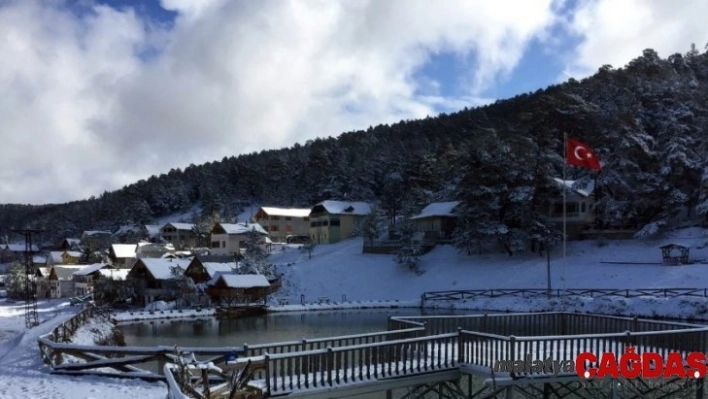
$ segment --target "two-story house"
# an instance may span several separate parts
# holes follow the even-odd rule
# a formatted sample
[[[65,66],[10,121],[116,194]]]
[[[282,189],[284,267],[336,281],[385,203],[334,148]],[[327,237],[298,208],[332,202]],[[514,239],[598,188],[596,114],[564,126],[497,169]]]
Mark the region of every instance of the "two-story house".
[[[139,258],[129,272],[127,278],[133,287],[136,294],[138,303],[145,305],[161,298],[169,299],[172,294],[170,285],[178,275],[182,275],[190,262],[182,259],[162,258]]]
[[[565,217],[567,234],[569,239],[577,238],[583,231],[594,223],[595,217],[592,207],[594,203],[592,193],[594,187],[591,185],[585,188],[578,188],[574,181],[553,178],[559,189],[559,200],[550,205],[548,221],[554,223],[559,230],[563,228],[564,212],[562,190],[565,189]]]
[[[194,224],[188,223],[166,223],[160,230],[160,235],[165,241],[173,244],[178,249],[185,249],[197,247],[197,235],[194,230]]]
[[[95,282],[101,275],[100,270],[107,268],[111,268],[111,265],[103,263],[96,263],[84,267],[74,272],[72,278],[74,285],[74,296],[83,296],[93,292],[94,290]]]
[[[312,241],[316,243],[330,244],[335,243],[350,237],[354,231],[360,224],[363,218],[371,212],[371,207],[369,203],[363,202],[350,202],[329,200],[320,203],[311,208],[310,215],[310,236]]]
[[[261,207],[254,216],[254,220],[261,225],[268,233],[272,241],[279,242],[286,242],[287,236],[309,236],[309,231],[310,225],[309,220],[310,208],[289,208]]]
[[[241,223],[216,223],[211,232],[211,238],[210,253],[213,255],[226,255],[241,254],[245,249],[244,244],[247,240],[250,234],[257,234],[263,237],[264,243],[269,233],[258,223],[239,222]]]

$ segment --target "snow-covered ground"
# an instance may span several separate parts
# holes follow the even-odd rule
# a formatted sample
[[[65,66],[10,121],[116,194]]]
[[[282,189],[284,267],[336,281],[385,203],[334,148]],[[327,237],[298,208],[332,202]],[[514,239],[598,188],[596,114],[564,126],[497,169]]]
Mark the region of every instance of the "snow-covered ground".
[[[272,308],[281,311],[361,307],[418,306],[422,292],[436,290],[506,288],[546,288],[546,258],[535,254],[513,255],[465,255],[448,246],[440,246],[421,258],[422,275],[414,273],[394,263],[392,255],[362,254],[362,240],[358,238],[331,245],[318,245],[311,258],[295,246],[277,246],[270,258],[284,275],[284,286],[274,297],[288,300],[290,304]],[[134,397],[163,399],[166,394],[166,384],[93,377],[71,377],[51,375],[40,359],[36,340],[79,310],[61,299],[39,303],[41,324],[25,332],[23,303],[0,300],[0,398],[95,398],[108,399]],[[563,259],[558,248],[552,253],[552,288],[708,288],[708,263],[699,263],[683,266],[662,266],[659,246],[671,241],[691,245],[691,259],[708,260],[707,236],[702,228],[680,230],[673,238],[647,242],[630,240],[601,243],[590,241],[568,243],[567,256]],[[586,312],[708,318],[708,300],[679,298],[588,299],[576,298],[508,298],[480,299],[454,303],[438,303],[440,307],[518,311],[537,310],[577,310]],[[87,325],[77,333],[77,343],[88,344],[93,336],[87,332],[100,326]],[[137,319],[154,317],[163,313],[136,312],[123,316]],[[326,298],[330,303],[316,303]],[[302,297],[307,305],[300,305]]]
[[[53,375],[49,373],[49,368],[43,364],[39,355],[37,340],[39,336],[48,333],[56,326],[76,313],[80,308],[69,306],[68,301],[59,300],[41,301],[37,304],[41,324],[29,330],[25,330],[24,303],[7,301],[3,299],[0,303],[0,398],[7,399],[33,398],[72,399],[120,399],[138,397],[145,399],[156,398],[165,399],[167,389],[164,383],[151,383],[137,380]],[[101,325],[88,325],[77,332],[77,343],[90,343],[92,335],[87,332],[92,328],[103,328]]]

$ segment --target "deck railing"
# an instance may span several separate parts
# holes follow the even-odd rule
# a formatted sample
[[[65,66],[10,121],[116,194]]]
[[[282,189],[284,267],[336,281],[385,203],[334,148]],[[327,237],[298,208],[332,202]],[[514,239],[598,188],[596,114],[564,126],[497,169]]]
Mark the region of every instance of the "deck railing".
[[[335,387],[341,385],[450,369],[457,367],[457,354],[455,348],[459,333],[453,333],[429,337],[421,337],[397,340],[292,353],[265,355],[266,367],[264,388],[271,395],[302,389],[329,387]]]

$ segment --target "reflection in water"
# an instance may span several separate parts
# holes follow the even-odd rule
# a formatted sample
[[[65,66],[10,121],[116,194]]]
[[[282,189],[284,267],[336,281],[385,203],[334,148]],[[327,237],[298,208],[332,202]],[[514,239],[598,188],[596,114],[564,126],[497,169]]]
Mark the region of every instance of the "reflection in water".
[[[386,330],[388,317],[394,315],[421,316],[421,309],[364,309],[362,310],[349,310],[314,312],[280,313],[242,318],[212,318],[173,320],[156,320],[117,325],[124,334],[127,345],[145,346],[158,345],[201,346],[237,346],[245,343],[254,344],[353,334]],[[449,309],[436,314],[453,314]],[[432,314],[428,309],[425,314]]]

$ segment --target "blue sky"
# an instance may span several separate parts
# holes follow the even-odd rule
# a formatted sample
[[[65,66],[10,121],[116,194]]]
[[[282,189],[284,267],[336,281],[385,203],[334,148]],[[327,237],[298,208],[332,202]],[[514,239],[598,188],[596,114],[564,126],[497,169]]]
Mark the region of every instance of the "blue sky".
[[[244,153],[289,146],[318,137],[336,136],[343,132],[460,110],[534,91],[568,79],[586,77],[605,64],[621,67],[650,47],[664,57],[688,50],[693,42],[702,50],[708,35],[702,16],[708,15],[708,2],[647,0],[447,0],[440,2],[425,0],[63,0],[41,1],[7,0],[0,7],[0,58],[0,82],[5,92],[0,104],[0,134],[6,145],[0,147],[0,202],[42,203],[71,201],[113,190],[155,174]],[[67,176],[81,184],[65,184]]]

